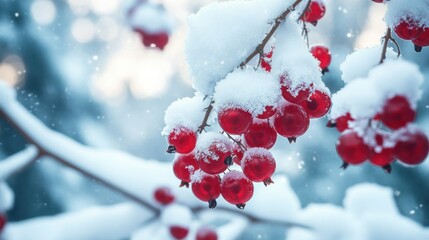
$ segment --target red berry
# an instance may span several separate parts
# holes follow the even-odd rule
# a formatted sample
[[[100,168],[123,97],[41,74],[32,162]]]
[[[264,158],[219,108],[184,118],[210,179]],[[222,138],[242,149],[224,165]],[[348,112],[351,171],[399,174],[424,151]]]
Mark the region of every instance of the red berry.
[[[213,208],[217,205],[215,200],[220,196],[221,192],[221,181],[219,176],[215,175],[207,174],[200,170],[193,175],[192,180],[192,186],[191,186],[193,194],[199,199],[206,202],[209,202],[209,207]]]
[[[362,138],[354,131],[350,130],[342,133],[339,138],[337,142],[336,147],[337,152],[344,162],[351,164],[359,164],[365,161],[369,156],[369,149],[367,145]]]
[[[385,146],[386,144],[385,143],[387,140],[388,135],[386,134],[380,133],[376,133],[374,137],[375,139],[375,146],[370,147],[369,158],[370,162],[374,164],[375,165],[383,167],[389,165],[394,159],[393,150],[393,146]]]
[[[240,208],[244,208],[245,203],[251,199],[253,195],[254,187],[252,182],[241,172],[233,170],[225,174],[222,179],[221,186],[221,193],[224,199],[228,202],[236,205]]]
[[[302,19],[303,20],[306,22],[314,23],[314,24],[324,16],[326,9],[325,5],[322,1],[314,0],[312,2],[311,0],[309,7],[303,16]]]
[[[148,33],[141,29],[135,29],[133,30],[139,34],[143,44],[146,47],[155,47],[161,49],[162,51],[167,44],[169,39],[169,38],[168,34],[164,32],[156,33]]]
[[[243,149],[238,144],[234,144],[232,152],[233,152],[232,156],[235,163],[239,165],[241,165],[241,161],[243,157],[244,153]]]
[[[327,47],[319,45],[311,47],[311,52],[314,57],[315,58],[319,61],[319,65],[322,70],[327,69],[330,64],[331,60],[331,55],[329,50]]]
[[[397,140],[396,144],[394,148],[394,153],[399,160],[404,163],[411,165],[415,165],[419,164],[424,161],[428,154],[429,145],[427,136],[424,133],[417,129],[410,129],[412,130],[405,129],[400,135]]]
[[[1,214],[0,215],[0,233],[1,233],[5,226],[7,222],[7,219],[5,215]]]
[[[252,115],[248,112],[242,109],[238,108],[227,108],[221,110],[218,115],[218,120],[221,127],[224,131],[229,133],[232,134],[237,134],[237,135],[245,133],[252,122]]]
[[[291,85],[291,81],[287,75],[281,75],[280,77],[281,91],[283,98],[289,102],[294,103],[298,103],[305,100],[309,97],[310,93],[310,89],[307,87],[303,86],[299,87],[293,94],[290,85]]]
[[[422,29],[419,25],[415,19],[408,17],[406,19],[402,19],[394,29],[395,33],[401,38],[405,40],[411,40],[417,37],[422,30]]]
[[[327,114],[330,109],[332,103],[331,102],[330,96],[328,94],[318,90],[317,90],[312,93],[307,101],[304,101],[300,103],[300,104],[308,114],[309,118],[318,118],[322,117]]]
[[[381,120],[383,124],[392,129],[398,129],[404,126],[415,119],[416,113],[414,109],[411,106],[409,102],[406,97],[399,95],[389,99],[385,104],[381,114]]]
[[[276,108],[273,106],[267,106],[264,108],[264,112],[263,112],[260,114],[256,116],[256,118],[263,119],[267,119],[273,116],[276,112]]]
[[[276,162],[274,158],[271,153],[267,150],[263,148],[251,148],[246,151],[243,157],[242,161],[242,165],[243,172],[251,181],[258,182],[263,182],[267,184],[271,183],[271,177],[275,171],[276,167]]]
[[[173,202],[175,198],[175,197],[170,188],[166,187],[158,187],[154,193],[154,197],[157,202],[163,205],[167,205]]]
[[[260,147],[264,148],[269,149],[273,147],[276,141],[277,137],[277,133],[274,129],[269,122],[260,120],[261,121],[255,121],[250,127],[248,131],[244,134],[244,138],[247,146],[252,147]]]
[[[209,227],[202,227],[198,229],[196,235],[196,240],[217,240],[218,238],[216,231]]]
[[[185,185],[188,186],[188,185],[191,180],[191,176],[195,171],[199,169],[198,163],[197,162],[193,153],[185,155],[178,155],[176,158],[173,162],[173,171],[176,177],[182,181],[182,182],[181,186]]]
[[[309,116],[302,107],[296,104],[285,102],[279,107],[275,116],[274,117],[274,126],[277,133],[284,137],[291,138],[299,136],[305,133],[309,126]]]
[[[418,36],[414,39],[411,41],[416,45],[422,47],[429,46],[429,27],[425,27]]]
[[[371,0],[374,2],[379,3],[383,3],[384,0]]]
[[[189,229],[184,227],[178,226],[170,226],[169,231],[170,229],[170,233],[174,238],[179,240],[182,239],[186,238],[189,232]]]
[[[261,60],[261,67],[267,72],[271,72],[271,61],[265,60],[263,57]]]
[[[201,135],[197,146],[195,152],[195,156],[200,169],[207,173],[212,174],[218,174],[224,172],[231,163],[232,165],[232,154],[233,144],[228,138],[221,134],[215,133],[205,133],[207,134]]]
[[[351,116],[350,113],[347,113],[346,115],[339,117],[335,120],[336,124],[335,126],[339,132],[341,132],[345,131],[345,130],[350,128],[349,126],[349,122],[352,122],[354,120]]]
[[[194,149],[196,145],[197,137],[196,133],[188,128],[184,127],[177,127],[169,134],[168,139],[169,144],[174,147],[174,151],[178,153],[185,154],[189,153]]]

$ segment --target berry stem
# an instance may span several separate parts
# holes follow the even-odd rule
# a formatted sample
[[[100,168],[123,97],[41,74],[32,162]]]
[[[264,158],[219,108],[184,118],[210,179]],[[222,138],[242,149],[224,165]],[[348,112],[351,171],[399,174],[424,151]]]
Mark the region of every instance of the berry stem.
[[[227,136],[227,137],[237,144],[244,152],[245,150],[246,152],[247,148],[241,141],[237,140],[230,135],[229,133],[225,132],[224,132]]]
[[[274,20],[274,24],[271,29],[262,41],[255,49],[239,66],[239,67],[244,68],[252,59],[263,51],[266,45],[271,38],[274,34],[280,25],[293,10],[294,12],[295,8],[304,0],[297,0],[279,16]]]
[[[387,46],[389,41],[392,41],[396,47],[396,48],[398,52],[397,56],[398,58],[401,54],[400,48],[396,40],[392,37],[392,33],[391,28],[387,28],[386,34],[383,37],[383,43],[381,57],[379,63],[380,64],[382,64],[386,58],[387,50]]]
[[[214,101],[212,100],[209,105],[206,109],[205,115],[203,120],[201,124],[198,128],[198,129],[197,133],[201,134],[208,125],[207,122],[211,112],[213,109],[213,107]]]

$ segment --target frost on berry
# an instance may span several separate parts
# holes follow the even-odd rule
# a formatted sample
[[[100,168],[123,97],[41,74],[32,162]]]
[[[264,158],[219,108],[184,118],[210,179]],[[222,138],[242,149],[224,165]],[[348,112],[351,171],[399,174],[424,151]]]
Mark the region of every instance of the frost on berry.
[[[175,198],[173,193],[170,188],[166,187],[160,187],[156,189],[154,193],[154,197],[157,202],[163,205],[167,205],[173,202]]]
[[[280,88],[278,80],[271,74],[261,71],[256,71],[252,69],[244,69],[246,70],[237,69],[216,85],[216,90],[214,95],[215,103],[215,107],[220,114],[225,109],[240,109],[251,114],[251,116],[255,117],[265,111],[266,106],[273,106],[274,108],[277,106],[277,102],[280,97]]]
[[[195,158],[195,156],[192,152],[191,154],[183,155],[178,154],[173,162],[173,171],[176,177],[181,180],[181,182],[180,187],[184,186],[189,187],[189,183],[191,180],[191,176],[195,171],[199,169],[199,167]]]
[[[247,178],[241,171],[232,170],[224,175],[221,182],[221,193],[224,199],[228,202],[237,206],[238,208],[243,209],[248,201],[253,197],[254,187],[252,181]]]
[[[398,129],[405,126],[410,122],[414,121],[416,115],[416,111],[412,107],[407,98],[402,96],[397,95],[387,100],[381,112],[381,120],[384,124],[386,126],[392,129]]]
[[[274,127],[278,134],[284,137],[288,138],[292,138],[300,136],[304,134],[307,130],[309,126],[309,117],[305,110],[300,106],[296,104],[285,102],[278,108],[278,110],[274,118]]]
[[[311,47],[310,51],[315,58],[319,61],[319,65],[322,70],[322,71],[327,72],[328,70],[328,68],[331,62],[331,54],[328,48],[324,46],[320,45],[316,45]]]
[[[176,153],[186,154],[191,152],[195,147],[197,140],[197,136],[195,132],[188,128],[180,126],[179,126],[175,128],[174,128],[170,134],[168,136],[168,140],[169,146],[167,150],[168,153],[173,153],[178,152]]]
[[[394,153],[397,158],[403,163],[409,165],[415,165],[419,164],[425,160],[428,154],[429,148],[428,138],[426,134],[411,124],[406,127],[401,129],[394,133],[394,138],[396,141],[394,148]]]
[[[214,175],[208,174],[198,169],[192,176],[191,187],[193,193],[196,197],[202,201],[208,202],[210,208],[215,208],[217,204],[216,199],[220,196],[221,192],[221,180],[218,175]]]
[[[245,153],[242,160],[241,165],[244,174],[251,180],[255,182],[264,182],[265,185],[272,183],[271,177],[275,171],[276,167],[276,163],[274,158],[271,153],[267,150],[263,148],[249,148]]]
[[[331,98],[327,93],[317,90],[315,90],[306,101],[303,101],[299,103],[303,108],[306,112],[310,118],[319,118],[324,116],[327,114],[331,107]]]
[[[269,149],[273,147],[277,139],[277,133],[274,128],[271,124],[270,122],[261,120],[255,120],[251,125],[247,132],[244,135],[245,142],[248,147],[260,147],[264,148]]]
[[[200,134],[195,151],[195,157],[200,168],[203,171],[210,174],[218,174],[223,172],[227,169],[230,159],[232,163],[232,155],[233,143],[225,136],[219,133],[211,132]]]
[[[309,6],[307,10],[304,14],[302,18],[303,21],[313,23],[311,24],[316,25],[318,21],[319,20],[324,16],[326,9],[326,7],[323,1],[319,0],[311,0]]]

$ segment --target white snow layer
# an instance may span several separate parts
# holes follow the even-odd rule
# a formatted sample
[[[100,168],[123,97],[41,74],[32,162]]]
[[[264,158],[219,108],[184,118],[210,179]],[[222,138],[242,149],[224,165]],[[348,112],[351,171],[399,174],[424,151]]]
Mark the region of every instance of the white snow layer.
[[[325,86],[321,79],[322,75],[318,62],[309,51],[304,39],[301,34],[301,26],[297,23],[289,19],[289,20],[281,24],[275,35],[276,42],[276,46],[273,51],[272,62],[272,73],[274,73],[278,76],[282,75],[286,73],[291,82],[290,89],[293,91],[299,91],[302,86],[310,87],[312,89],[317,89],[327,93],[330,93],[329,89],[325,87]]]
[[[354,119],[371,118],[382,109],[386,100],[396,95],[405,96],[409,101],[411,105],[415,108],[422,95],[421,87],[424,80],[423,76],[416,64],[404,60],[398,59],[396,60],[388,60],[369,71],[367,78],[359,78],[349,83],[339,91],[333,95],[332,100],[333,103],[330,114],[330,119],[335,119],[349,112]]]
[[[14,203],[14,194],[7,184],[4,182],[0,180],[0,214],[2,214],[12,208]]]
[[[208,98],[204,99],[202,95],[197,93],[194,97],[191,98],[187,97],[179,99],[172,103],[170,105],[167,109],[164,116],[164,121],[166,125],[162,132],[163,135],[167,135],[176,127],[185,127],[190,129],[193,131],[197,131],[205,114],[205,110],[209,105],[211,100]],[[208,120],[209,126],[213,120],[213,116]]]
[[[422,240],[429,239],[429,231],[410,219],[400,215],[394,203],[393,194],[391,189],[373,184],[366,183],[356,185],[348,189],[344,201],[345,208],[336,207],[328,204],[311,204],[301,212],[297,219],[310,226],[311,229],[294,228],[289,231],[287,240],[376,240],[383,239],[396,240],[409,239]]]
[[[111,240],[123,239],[127,237],[150,217],[151,213],[134,204],[127,203],[104,207],[93,207],[85,209],[81,211],[73,212],[62,214],[56,216],[40,217],[15,223],[8,223],[4,232],[4,238],[8,240],[25,240],[32,239],[55,240],[92,240],[96,239]]]
[[[166,226],[178,226],[185,227],[185,228],[190,226],[192,221],[192,214],[191,210],[187,207],[179,204],[170,204],[162,211],[161,215],[161,219],[162,223]]]
[[[342,79],[346,84],[354,80],[359,78],[363,78],[367,77],[371,69],[376,66],[379,62],[382,50],[382,46],[375,46],[375,47],[360,49],[355,51],[347,56],[344,62],[340,65],[340,69],[342,72]],[[389,47],[386,53],[386,59],[396,59],[397,53],[393,49]]]
[[[25,167],[27,165],[36,157],[38,153],[37,149],[33,146],[29,146],[31,147],[28,147],[24,150],[13,155],[4,160],[0,161],[0,181],[4,180],[14,173]]]
[[[219,111],[225,108],[239,108],[247,111],[254,116],[261,114],[265,109],[266,106],[276,106],[280,96],[280,85],[278,79],[272,74],[262,71],[256,71],[252,68],[246,69],[238,69],[231,73],[223,80],[217,83],[214,96],[216,110]]]
[[[154,33],[154,34],[163,32],[167,33],[171,33],[174,25],[174,22],[170,15],[163,6],[157,3],[147,1],[143,2],[138,2],[129,18],[130,24],[133,28],[138,29],[142,29],[148,33]]]
[[[262,40],[270,28],[270,23],[289,7],[293,4],[294,0],[252,0],[250,1],[238,0],[232,1],[216,2],[202,8],[195,14],[189,17],[189,31],[186,42],[186,56],[190,71],[193,78],[193,87],[202,94],[212,96],[216,83],[222,79],[240,65],[250,54]],[[302,8],[305,6],[305,1],[298,6]]]
[[[388,26],[393,28],[402,20],[409,18],[413,18],[420,27],[424,25],[429,26],[429,0],[416,0],[412,1],[412,3],[408,0],[397,0],[393,1],[387,1],[387,11],[384,19]]]

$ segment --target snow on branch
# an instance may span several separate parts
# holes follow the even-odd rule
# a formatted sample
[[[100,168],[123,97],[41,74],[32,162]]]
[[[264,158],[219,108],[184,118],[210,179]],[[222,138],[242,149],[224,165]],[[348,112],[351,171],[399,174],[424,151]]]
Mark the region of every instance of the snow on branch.
[[[152,214],[138,205],[129,203],[124,203],[106,207],[92,207],[80,211],[62,214],[56,216],[40,217],[15,223],[9,223],[4,231],[4,238],[10,240],[23,240],[32,239],[55,240],[61,239],[64,240],[92,240],[96,239],[111,240],[122,239],[129,237],[130,233],[138,229]]]
[[[30,164],[37,159],[39,155],[38,154],[37,148],[33,146],[29,146],[24,150],[13,155],[4,160],[0,161],[0,181],[6,179],[10,176],[24,168]]]

